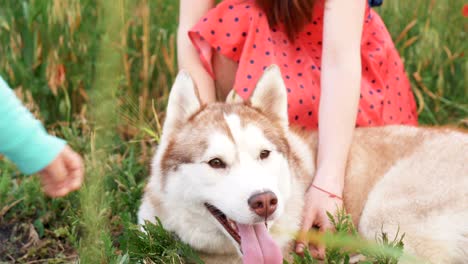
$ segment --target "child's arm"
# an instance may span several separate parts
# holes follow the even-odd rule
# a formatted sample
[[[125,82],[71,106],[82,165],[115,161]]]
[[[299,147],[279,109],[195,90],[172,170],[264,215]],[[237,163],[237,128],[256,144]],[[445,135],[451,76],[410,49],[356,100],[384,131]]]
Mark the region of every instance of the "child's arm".
[[[33,115],[25,108],[5,82],[4,80],[0,78],[0,152],[14,162],[23,173],[30,174],[38,172],[48,165],[60,152],[64,148],[66,143],[62,140],[47,134],[41,123],[33,117]]]
[[[203,66],[199,57],[199,55],[188,36],[188,32],[208,10],[214,6],[214,0],[192,1],[194,0],[181,0],[180,3],[179,20],[179,24],[177,36],[178,60],[179,68],[187,70],[191,75],[198,89],[199,95],[201,100],[206,103],[213,102],[216,100],[215,86],[213,80]]]
[[[21,103],[2,78],[0,76],[0,154],[3,154],[14,162],[22,172],[29,174],[39,172],[41,176],[41,182],[44,192],[51,197],[56,197],[63,196],[70,192],[79,188],[83,180],[84,173],[82,160],[80,156],[68,147],[64,141],[48,134],[43,127]]]

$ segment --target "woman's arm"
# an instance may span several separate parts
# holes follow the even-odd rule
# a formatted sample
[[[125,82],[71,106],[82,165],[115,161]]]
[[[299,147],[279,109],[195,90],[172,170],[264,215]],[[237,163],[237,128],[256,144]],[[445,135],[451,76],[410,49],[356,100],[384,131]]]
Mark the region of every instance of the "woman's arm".
[[[188,36],[188,32],[199,20],[205,14],[214,6],[214,0],[202,0],[198,1],[188,0],[180,0],[179,22],[177,43],[178,53],[178,61],[179,69],[184,69],[188,71],[194,80],[199,93],[200,99],[205,103],[215,102],[216,98],[214,81],[204,68],[197,52]]]
[[[322,231],[333,228],[329,222],[326,212],[335,213],[338,207],[342,205],[342,201],[338,198],[328,195],[331,193],[341,197],[343,190],[345,167],[355,125],[359,98],[361,78],[361,48],[360,48],[366,3],[366,0],[325,0],[324,19],[321,84],[321,96],[319,110],[319,139],[317,169],[313,184],[306,194],[305,206],[301,231],[295,251],[301,254],[307,243],[305,234],[315,225]],[[316,257],[323,258],[325,253],[323,247],[312,248],[311,253]]]
[[[325,4],[323,40],[321,84],[321,99],[319,109],[319,148],[317,164],[318,173],[314,183],[325,188],[329,191],[341,194],[343,188],[344,174],[347,158],[356,120],[361,83],[361,42],[366,0],[327,0]]]

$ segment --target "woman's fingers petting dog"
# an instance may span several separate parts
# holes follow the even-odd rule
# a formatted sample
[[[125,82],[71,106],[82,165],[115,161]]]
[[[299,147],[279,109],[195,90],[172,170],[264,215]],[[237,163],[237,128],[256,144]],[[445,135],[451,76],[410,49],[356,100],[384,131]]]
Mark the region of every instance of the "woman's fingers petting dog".
[[[295,252],[300,255],[303,255],[306,247],[308,247],[312,256],[319,259],[324,259],[325,255],[325,246],[319,243],[320,237],[319,235],[327,231],[333,231],[334,227],[330,222],[327,215],[327,211],[334,215],[338,208],[340,208],[342,204],[341,200],[331,198],[326,194],[314,188],[310,188],[305,195],[305,203],[301,228],[296,243]],[[312,231],[317,226],[319,233]]]
[[[310,232],[316,220],[317,214],[317,208],[314,202],[314,197],[308,193],[305,196],[305,204],[303,213],[301,226],[296,242],[295,252],[300,255],[303,255],[306,247],[309,247],[310,237]]]
[[[331,224],[325,211],[323,211],[318,213],[317,220],[315,225],[319,227],[318,231],[320,235],[322,235],[326,232],[329,231],[333,231],[334,229],[333,225]],[[319,243],[314,243],[310,245],[309,244],[309,249],[312,256],[312,257],[323,260],[325,257],[325,247],[323,244]]]

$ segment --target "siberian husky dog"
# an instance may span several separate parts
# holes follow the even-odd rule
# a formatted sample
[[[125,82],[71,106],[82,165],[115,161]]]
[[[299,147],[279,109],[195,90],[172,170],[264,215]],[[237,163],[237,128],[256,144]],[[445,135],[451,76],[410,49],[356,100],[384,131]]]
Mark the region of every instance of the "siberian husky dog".
[[[272,66],[265,71],[249,101],[232,100],[236,96],[230,96],[231,102],[205,105],[200,103],[191,77],[185,72],[179,72],[170,94],[162,137],[152,164],[152,171],[138,213],[139,223],[159,217],[165,228],[176,233],[181,239],[198,251],[207,263],[282,263],[283,256],[287,257],[292,249],[295,233],[300,227],[304,193],[310,184],[314,174],[317,149],[317,133],[302,131],[288,125],[286,90],[278,67]],[[401,126],[390,126],[375,128],[356,128],[347,165],[343,198],[345,208],[351,215],[361,235],[372,240],[382,229],[391,235],[399,231],[405,233],[405,250],[434,263],[468,263],[468,136],[466,132],[447,129],[421,128]]]

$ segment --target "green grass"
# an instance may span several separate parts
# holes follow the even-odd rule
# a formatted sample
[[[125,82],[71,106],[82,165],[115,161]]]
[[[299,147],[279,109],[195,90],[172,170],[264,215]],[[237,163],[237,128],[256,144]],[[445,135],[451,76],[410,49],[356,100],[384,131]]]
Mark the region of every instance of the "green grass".
[[[394,239],[390,241],[387,234],[383,230],[376,239],[376,241],[367,241],[359,237],[357,230],[352,221],[351,215],[347,214],[343,209],[334,216],[327,212],[328,217],[335,229],[334,233],[327,232],[323,234],[312,232],[309,235],[309,240],[324,244],[326,247],[326,253],[323,262],[328,264],[349,263],[352,257],[359,257],[359,260],[353,260],[360,264],[396,264],[399,260],[404,258],[407,262],[416,260],[411,256],[403,254],[404,244],[403,242],[404,234],[401,235],[397,233]],[[307,249],[302,257],[294,253],[291,254],[293,259],[291,264],[310,264],[320,263],[311,256],[310,252]],[[284,261],[284,264],[290,264],[288,261]]]
[[[177,1],[164,0],[112,1],[71,0],[29,1],[0,0],[0,75],[6,79],[36,116],[43,120],[50,132],[67,139],[72,147],[84,155],[87,167],[87,181],[82,190],[60,199],[49,199],[42,194],[38,178],[21,175],[11,163],[0,159],[0,262],[41,263],[69,263],[80,258],[83,263],[133,263],[144,258],[145,253],[156,252],[155,258],[177,261],[178,257],[196,259],[187,248],[158,226],[147,227],[150,233],[158,234],[149,238],[135,229],[136,214],[145,180],[148,174],[149,162],[160,133],[160,120],[163,116],[170,85],[177,71],[175,43],[175,32],[177,24]],[[429,125],[451,125],[465,128],[468,124],[466,38],[467,23],[461,12],[464,1],[454,0],[449,4],[436,0],[394,1],[386,0],[383,7],[377,9],[386,23],[403,58],[418,101],[421,123]],[[345,258],[349,251],[359,250],[346,244],[330,251],[328,263]],[[374,251],[368,254],[368,262],[393,263],[383,251]],[[380,242],[397,249],[402,244],[385,236],[383,231]],[[159,240],[164,246],[161,251],[153,251]],[[154,243],[146,248],[140,243]],[[353,238],[350,243],[362,245]]]
[[[432,0],[428,1],[386,1],[380,12],[390,32],[403,59],[417,99],[420,113],[420,122],[424,124],[437,125],[449,124],[467,127],[468,101],[468,88],[467,83],[468,73],[466,55],[467,46],[466,33],[468,28],[466,19],[462,14],[463,1],[452,1],[449,5],[440,1]]]
[[[136,225],[130,225],[126,231],[127,235],[128,251],[128,256],[131,261],[141,263],[147,262],[162,263],[177,263],[184,262],[200,264],[203,262],[192,248],[186,244],[182,243],[174,234],[165,230],[159,219],[157,219],[157,223],[155,224],[148,222],[143,226],[144,230],[140,230],[140,227]]]
[[[398,235],[390,242],[386,233],[382,231],[379,238],[374,242],[365,241],[358,236],[356,228],[354,226],[350,215],[346,214],[344,210],[340,210],[336,216],[327,215],[337,231],[333,233],[320,234],[316,232],[311,232],[308,237],[309,241],[313,241],[323,243],[327,246],[326,254],[324,262],[329,264],[348,263],[353,255],[361,254],[360,264],[396,264],[401,257],[406,258],[411,261],[410,256],[404,255],[402,251],[404,246],[402,240],[404,235]],[[144,231],[140,230],[138,226],[131,224],[126,230],[126,236],[128,243],[128,259],[136,263],[203,263],[192,249],[185,244],[180,242],[174,234],[165,230],[161,222],[156,218],[156,225],[148,222],[143,226]],[[311,257],[310,252],[306,249],[304,256],[300,256],[294,253],[291,254],[292,262],[284,260],[284,264],[314,264],[319,262]]]

